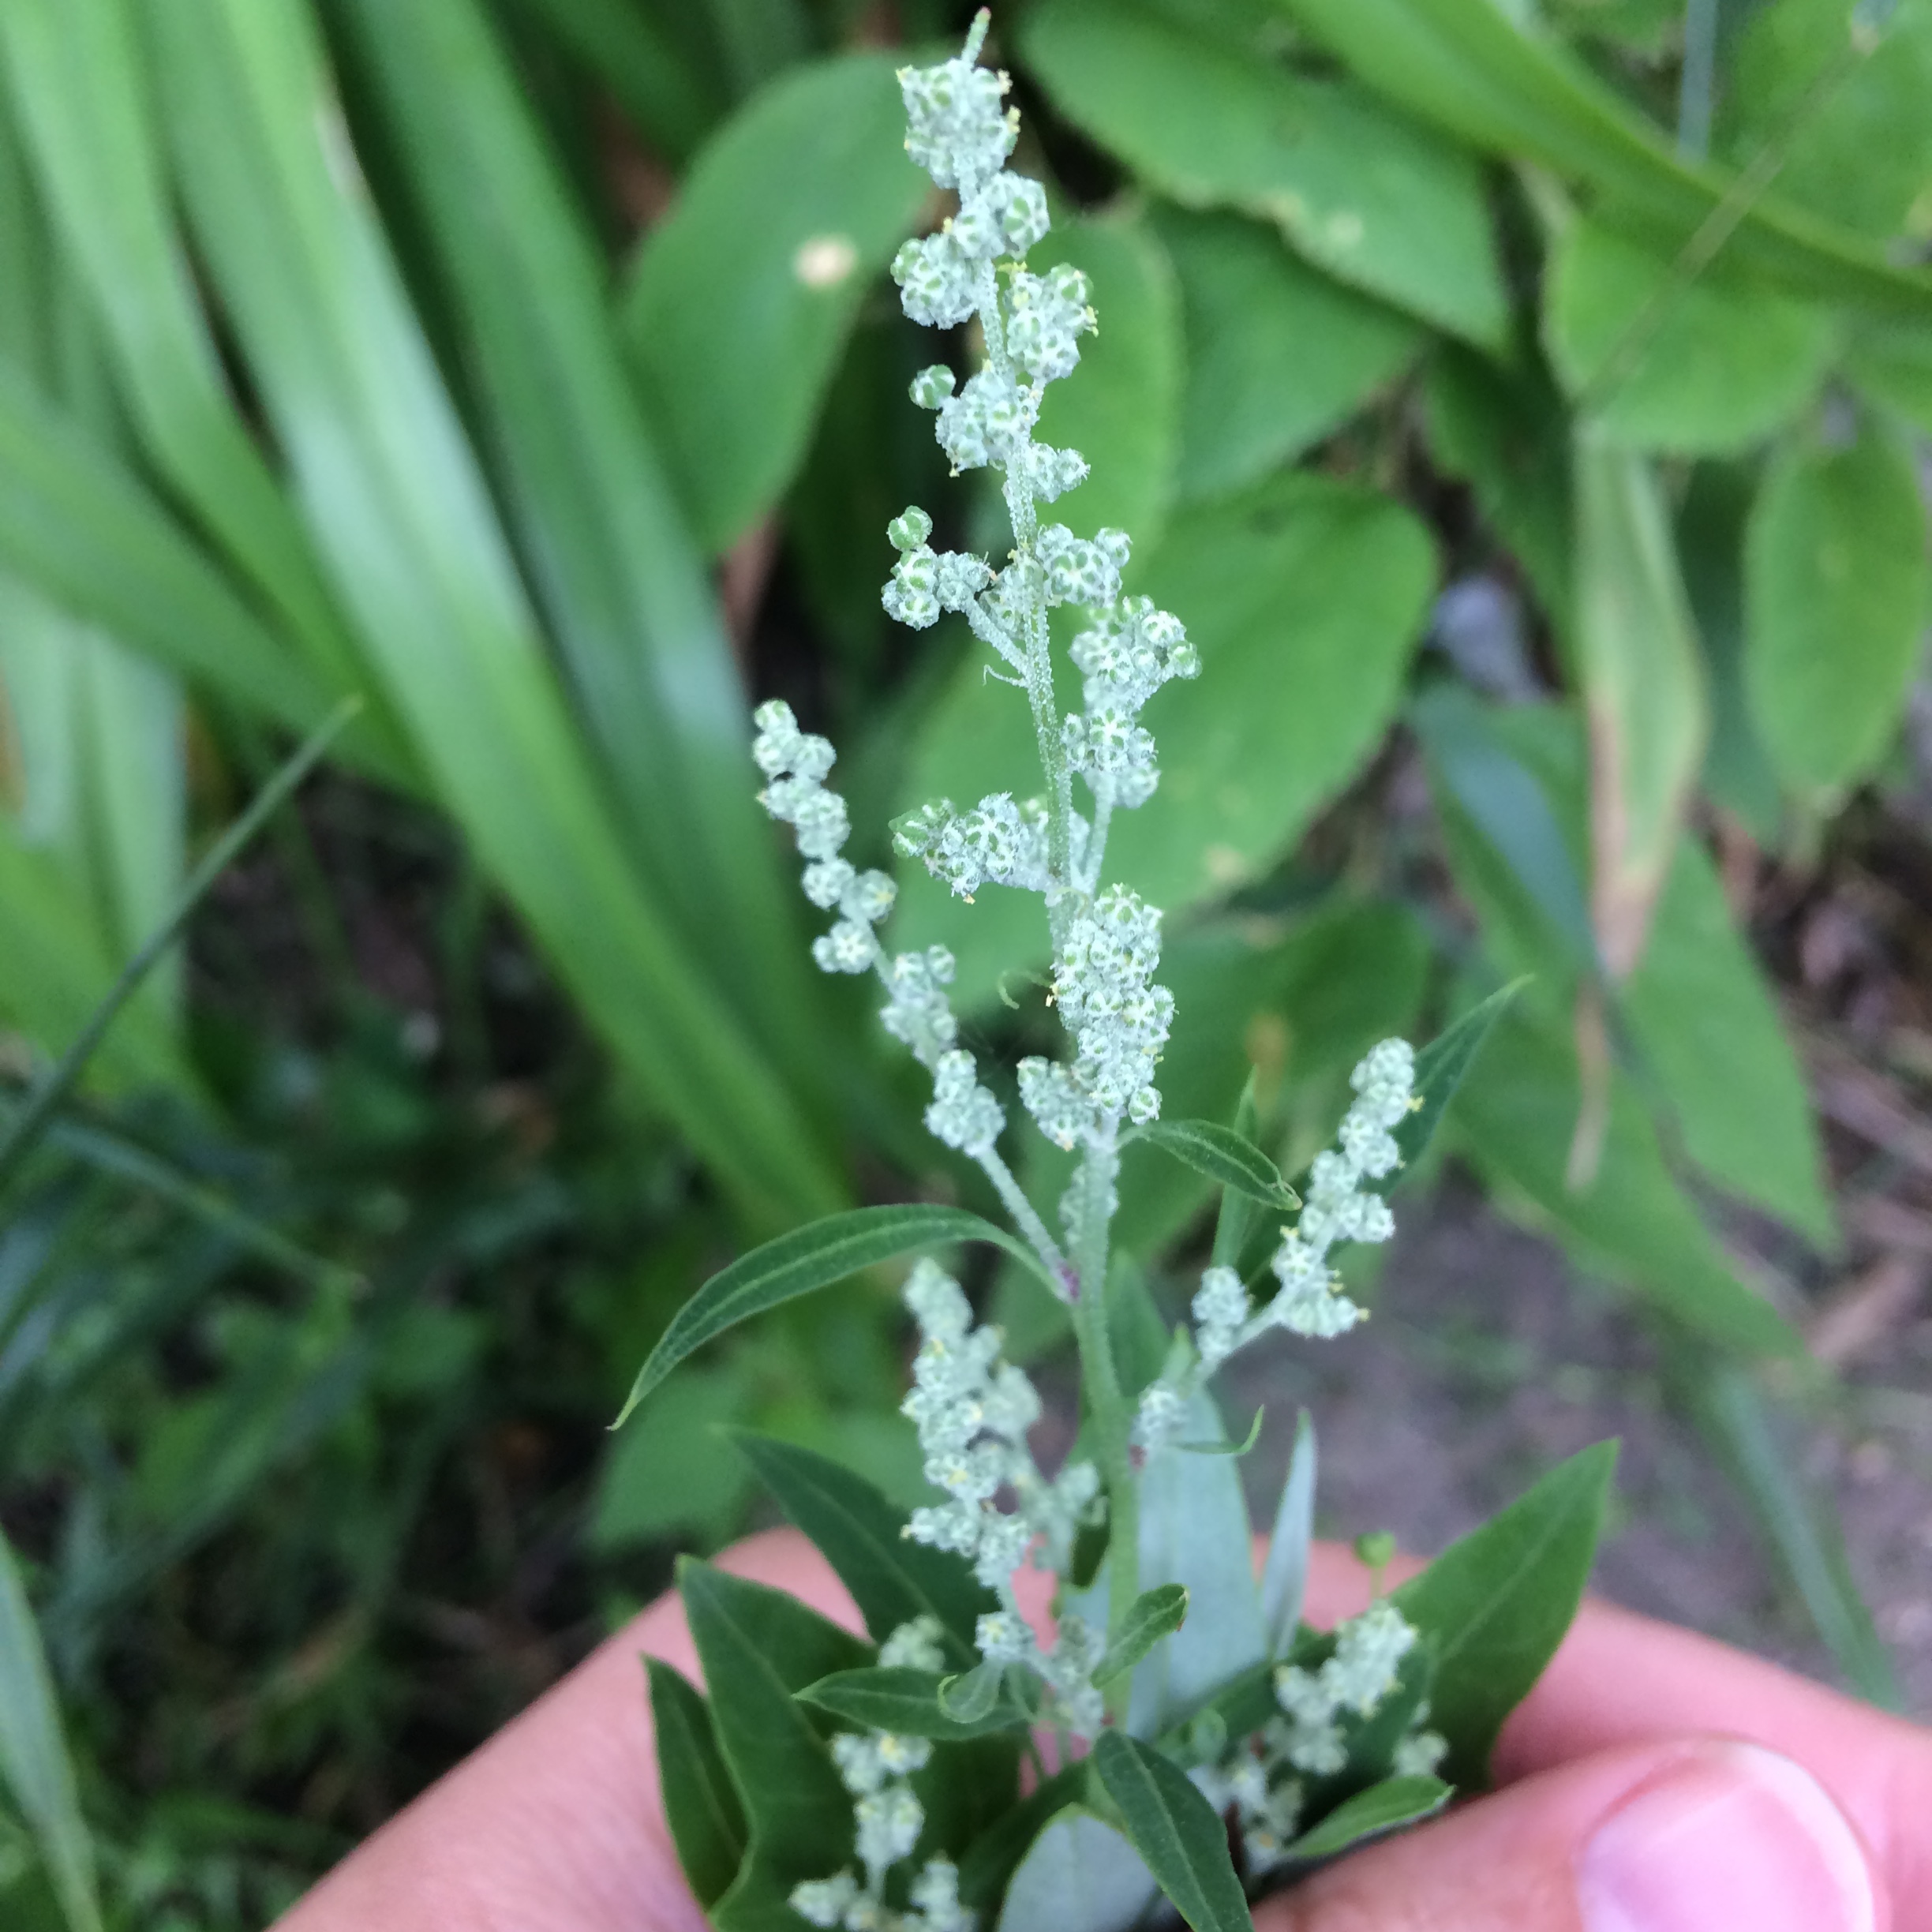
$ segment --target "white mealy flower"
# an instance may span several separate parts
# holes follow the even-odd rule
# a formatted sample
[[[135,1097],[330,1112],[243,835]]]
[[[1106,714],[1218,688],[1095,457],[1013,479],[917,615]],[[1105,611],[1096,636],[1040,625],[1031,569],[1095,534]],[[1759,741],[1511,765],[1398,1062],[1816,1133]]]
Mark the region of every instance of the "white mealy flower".
[[[954,1047],[941,1054],[934,1069],[934,1100],[924,1115],[927,1129],[945,1144],[974,1156],[991,1150],[1005,1126],[1005,1114],[996,1098],[978,1082],[973,1055]]]
[[[908,1855],[915,1845],[924,1823],[923,1809],[908,1784],[892,1784],[860,1799],[855,1808],[857,1855],[871,1878]]]
[[[893,1630],[880,1648],[878,1661],[881,1667],[910,1668],[935,1672],[943,1670],[945,1663],[942,1628],[936,1617],[927,1612]]]
[[[1134,1443],[1151,1456],[1177,1440],[1186,1421],[1187,1403],[1185,1395],[1164,1380],[1156,1380],[1141,1392],[1132,1435]]]
[[[957,1039],[957,1024],[944,990],[953,980],[955,967],[952,954],[943,946],[933,946],[923,953],[897,954],[887,970],[889,1003],[881,1013],[886,1030],[923,1057],[934,1057]]]
[[[1078,336],[1095,327],[1088,285],[1083,273],[1062,263],[1039,277],[1023,269],[1013,274],[1004,298],[1006,349],[1016,366],[1037,384],[1069,376],[1079,360]]]
[[[843,1871],[829,1878],[802,1882],[793,1889],[788,1901],[793,1909],[812,1924],[829,1931],[844,1924],[847,1913],[858,1896],[858,1882],[851,1871]]]
[[[1399,1664],[1416,1641],[1417,1631],[1385,1597],[1339,1627],[1336,1653],[1321,1668],[1324,1686],[1339,1706],[1368,1717],[1395,1686]]]
[[[923,1932],[972,1932],[976,1915],[960,1904],[958,1894],[959,1874],[951,1860],[937,1856],[927,1863],[914,1881],[910,1893],[912,1905],[923,1923]]]
[[[1007,76],[976,66],[986,28],[977,21],[960,56],[928,68],[903,68],[897,74],[909,127],[905,144],[909,156],[942,188],[959,188],[967,196],[999,170],[1017,138],[1017,115],[1002,106],[1010,84]]]
[[[1217,1265],[1205,1270],[1191,1306],[1196,1324],[1195,1342],[1204,1365],[1211,1370],[1232,1353],[1250,1311],[1250,1298],[1236,1269]]]
[[[1392,1758],[1393,1775],[1402,1777],[1434,1776],[1448,1750],[1447,1741],[1440,1733],[1423,1730],[1413,1732],[1399,1742]]]

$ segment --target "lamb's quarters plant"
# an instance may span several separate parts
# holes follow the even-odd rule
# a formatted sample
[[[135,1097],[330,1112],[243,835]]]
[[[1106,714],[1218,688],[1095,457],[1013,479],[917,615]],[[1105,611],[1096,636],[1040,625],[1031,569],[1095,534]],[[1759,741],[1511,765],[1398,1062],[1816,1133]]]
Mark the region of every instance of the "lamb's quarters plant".
[[[1082,538],[1043,513],[1085,480],[1086,459],[1035,436],[1046,385],[1073,375],[1097,319],[1079,270],[1026,265],[1050,226],[1041,185],[1005,167],[1018,133],[1005,76],[980,65],[983,12],[957,58],[900,73],[912,155],[958,206],[938,231],[904,244],[892,266],[908,316],[943,329],[975,324],[984,358],[965,381],[939,362],[912,381],[954,470],[996,470],[1013,540],[1005,564],[932,547],[933,518],[915,505],[893,521],[886,611],[917,631],[959,613],[1028,709],[1045,784],[1039,796],[934,800],[894,824],[893,844],[965,900],[997,888],[1041,900],[1066,1055],[1019,1061],[1017,1099],[1044,1138],[1074,1158],[1071,1181],[1050,1217],[1031,1200],[1002,1148],[1009,1118],[953,1013],[949,953],[887,949],[895,881],[844,856],[852,831],[831,747],[774,700],[755,713],[765,809],[794,828],[807,899],[832,919],[812,948],[822,970],[876,979],[886,1026],[931,1076],[927,1128],[982,1170],[1014,1231],[946,1206],[863,1208],[818,1222],[744,1256],[698,1291],[639,1372],[631,1406],[703,1342],[750,1315],[890,1256],[974,1240],[1002,1245],[1071,1316],[1080,1365],[1082,1435],[1057,1470],[1042,1467],[1031,1445],[1043,1398],[951,1273],[921,1252],[902,1288],[919,1340],[903,1413],[915,1425],[932,1500],[904,1516],[860,1477],[801,1450],[754,1438],[747,1451],[783,1507],[848,1584],[867,1626],[856,1638],[788,1597],[693,1563],[680,1579],[710,1698],[658,1665],[651,1673],[668,1815],[694,1893],[721,1932],[791,1917],[829,1932],[1058,1932],[1129,1926],[1160,1891],[1200,1932],[1240,1932],[1250,1897],[1440,1808],[1484,1777],[1496,1728],[1561,1640],[1589,1571],[1611,1469],[1607,1447],[1580,1455],[1402,1588],[1326,1633],[1300,1619],[1312,1517],[1314,1434],[1304,1417],[1260,1584],[1237,1472],[1208,1385],[1230,1357],[1275,1330],[1319,1342],[1364,1319],[1335,1269],[1339,1249],[1391,1237],[1391,1185],[1420,1155],[1513,987],[1481,1003],[1424,1053],[1385,1039],[1354,1065],[1347,1114],[1296,1190],[1239,1125],[1164,1119],[1157,1075],[1175,1003],[1159,979],[1163,914],[1107,868],[1115,816],[1148,805],[1160,777],[1148,712],[1165,683],[1202,671],[1181,620],[1127,588],[1130,541],[1116,529]],[[1220,1185],[1220,1224],[1185,1323],[1142,1373],[1121,1340],[1132,1285],[1113,1264],[1122,1150],[1139,1140]],[[1058,697],[1051,613],[1084,612],[1068,647],[1080,707]],[[1028,1565],[1054,1579],[1049,1627],[1029,1622],[1015,1579]]]

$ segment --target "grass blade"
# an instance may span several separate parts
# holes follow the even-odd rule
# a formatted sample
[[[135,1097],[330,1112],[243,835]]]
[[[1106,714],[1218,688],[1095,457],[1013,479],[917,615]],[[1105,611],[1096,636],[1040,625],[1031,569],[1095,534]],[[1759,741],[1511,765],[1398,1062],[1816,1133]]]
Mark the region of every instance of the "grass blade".
[[[133,957],[61,1058],[33,1091],[0,1142],[0,1195],[6,1189],[77,1084],[115,1019],[162,957],[174,943],[198,904],[218,877],[313,768],[360,706],[360,699],[350,698],[302,744],[200,861],[181,888],[167,916]]]
[[[95,1880],[92,1844],[80,1814],[75,1783],[39,1634],[4,1531],[0,1533],[0,1768],[34,1834],[71,1932],[99,1932],[102,1923]]]

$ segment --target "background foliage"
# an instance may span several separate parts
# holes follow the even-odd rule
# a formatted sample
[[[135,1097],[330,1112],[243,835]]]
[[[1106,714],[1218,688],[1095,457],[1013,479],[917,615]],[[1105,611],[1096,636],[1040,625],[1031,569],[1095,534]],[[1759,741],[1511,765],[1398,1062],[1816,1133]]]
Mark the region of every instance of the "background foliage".
[[[162,915],[195,852],[344,692],[368,701],[334,762],[202,907],[186,956],[149,978],[5,1205],[0,1233],[0,1503],[18,1561],[1,1572],[0,1756],[21,1821],[0,1827],[0,1906],[9,1922],[238,1926],[260,1919],[662,1578],[668,1539],[713,1541],[740,1521],[747,1491],[704,1428],[747,1419],[908,1486],[893,1329],[876,1289],[858,1287],[691,1370],[607,1446],[628,1372],[690,1289],[738,1244],[842,1202],[974,1196],[917,1127],[914,1090],[852,992],[811,972],[789,880],[751,796],[744,691],[785,695],[835,739],[861,827],[936,792],[970,796],[1022,780],[1024,724],[954,634],[894,635],[878,605],[886,519],[912,499],[951,507],[953,541],[1002,548],[998,504],[953,489],[903,388],[923,354],[882,279],[897,242],[942,215],[900,151],[893,47],[958,34],[968,9],[930,0],[13,0],[0,13],[0,999],[13,1107]],[[1166,907],[1180,1025],[1161,1078],[1175,1114],[1227,1117],[1249,1069],[1289,1171],[1325,1137],[1360,1049],[1533,972],[1451,1118],[1455,1151],[1493,1192],[1643,1307],[1853,1683],[1884,1697],[1889,1672],[1823,1517],[1779,1455],[1768,1402],[1826,1398],[1798,1335],[1842,1239],[1794,1035],[1764,967],[1764,878],[1804,887],[1893,789],[1929,604],[1921,440],[1932,431],[1932,5],[1783,0],[1013,0],[995,25],[1059,223],[1050,246],[1091,276],[1103,331],[1042,432],[1092,460],[1070,520],[1133,533],[1136,585],[1186,616],[1208,675],[1163,698],[1162,797],[1120,835],[1121,868]],[[950,945],[988,1040],[1049,1037],[1017,910],[908,884],[900,930]],[[1206,1184],[1149,1166],[1123,1229],[1150,1263],[1191,1230]]]

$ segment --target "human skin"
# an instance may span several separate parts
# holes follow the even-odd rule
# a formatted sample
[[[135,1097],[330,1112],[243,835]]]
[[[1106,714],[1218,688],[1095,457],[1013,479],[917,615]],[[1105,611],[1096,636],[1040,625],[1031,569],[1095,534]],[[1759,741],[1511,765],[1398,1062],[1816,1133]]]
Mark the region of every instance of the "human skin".
[[[1602,1604],[1588,1604],[1540,1683],[1505,1728],[1493,1762],[1498,1789],[1432,1822],[1344,1860],[1256,1910],[1256,1932],[1914,1932],[1932,1926],[1932,1735],[1704,1638]],[[675,1597],[653,1604],[350,1855],[279,1921],[281,1932],[695,1932],[706,1923],[683,1884],[661,1813],[641,1653],[698,1677],[696,1654]],[[823,1560],[800,1537],[785,1530],[749,1538],[721,1559],[735,1574],[784,1589],[856,1629],[857,1612]],[[1366,1573],[1347,1552],[1324,1545],[1314,1555],[1307,1614],[1324,1624],[1359,1611],[1371,1594]]]

